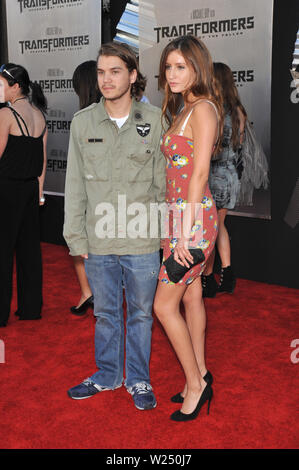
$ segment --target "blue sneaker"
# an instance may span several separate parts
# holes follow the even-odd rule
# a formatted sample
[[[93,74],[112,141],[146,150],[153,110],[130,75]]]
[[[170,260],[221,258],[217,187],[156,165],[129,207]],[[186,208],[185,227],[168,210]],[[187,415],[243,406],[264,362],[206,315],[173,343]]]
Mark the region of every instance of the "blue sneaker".
[[[68,390],[68,395],[70,398],[80,400],[78,399],[83,399],[91,397],[98,393],[102,391],[111,390],[115,390],[107,387],[103,387],[93,382],[88,378],[85,380],[80,384]],[[114,388],[117,388],[122,387],[122,383],[118,386]]]
[[[134,403],[137,409],[142,410],[146,410],[155,408],[157,404],[151,385],[146,383],[138,383],[131,387],[127,389],[129,393],[133,396]]]

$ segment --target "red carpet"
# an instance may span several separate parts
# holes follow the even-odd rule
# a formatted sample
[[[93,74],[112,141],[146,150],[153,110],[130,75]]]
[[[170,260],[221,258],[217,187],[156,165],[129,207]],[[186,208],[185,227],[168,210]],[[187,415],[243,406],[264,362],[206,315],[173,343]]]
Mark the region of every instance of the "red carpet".
[[[152,382],[158,402],[157,408],[150,411],[138,411],[124,387],[113,392],[104,392],[90,399],[75,401],[68,398],[66,391],[94,372],[93,328],[94,320],[91,310],[85,318],[78,318],[71,315],[68,308],[79,299],[79,290],[71,259],[65,247],[43,244],[44,276],[44,307],[42,320],[21,322],[13,314],[16,304],[14,299],[8,327],[0,329],[0,338],[5,343],[5,363],[0,363],[0,384],[1,418],[0,437],[2,449],[247,449],[285,449],[298,448],[299,425],[298,414],[299,364],[291,362],[291,342],[299,336],[298,310],[299,302],[299,290],[291,289],[239,279],[235,293],[207,300],[208,325],[207,338],[207,366],[214,376],[214,394],[209,417],[205,405],[196,421],[187,423],[175,423],[169,420],[169,415],[180,406],[170,403],[169,398],[183,387],[184,379],[180,367],[159,323],[155,318],[153,333],[151,369]]]

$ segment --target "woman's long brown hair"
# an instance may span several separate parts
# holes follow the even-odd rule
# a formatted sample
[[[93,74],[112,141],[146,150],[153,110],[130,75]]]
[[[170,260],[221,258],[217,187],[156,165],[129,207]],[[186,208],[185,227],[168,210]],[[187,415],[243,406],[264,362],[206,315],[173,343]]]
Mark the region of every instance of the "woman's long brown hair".
[[[216,78],[221,86],[221,90],[225,107],[227,112],[231,115],[232,127],[232,133],[231,140],[232,146],[235,151],[237,150],[240,144],[240,136],[239,132],[240,124],[238,109],[239,108],[243,114],[245,118],[247,118],[247,114],[240,100],[238,92],[236,87],[231,69],[227,65],[223,63],[218,62],[214,64],[214,71]]]
[[[97,82],[97,63],[93,60],[89,60],[91,61],[86,61],[77,66],[74,72],[72,79],[73,83],[73,87],[75,91],[79,98],[79,104],[81,110],[85,108],[93,103],[99,102],[101,97],[101,93],[99,90]]]
[[[194,96],[203,97],[212,101],[217,108],[219,121],[219,132],[218,139],[215,145],[215,149],[214,153],[218,153],[221,149],[221,143],[223,127],[223,109],[222,96],[217,82],[214,75],[213,64],[209,51],[202,41],[192,35],[182,36],[170,42],[163,50],[160,61],[159,80],[159,89],[164,90],[164,98],[162,106],[162,119],[164,118],[169,126],[177,114],[181,105],[181,94],[172,92],[167,82],[165,73],[166,69],[167,56],[173,51],[179,51],[184,58],[187,64],[192,66],[195,73],[195,79],[189,90]]]

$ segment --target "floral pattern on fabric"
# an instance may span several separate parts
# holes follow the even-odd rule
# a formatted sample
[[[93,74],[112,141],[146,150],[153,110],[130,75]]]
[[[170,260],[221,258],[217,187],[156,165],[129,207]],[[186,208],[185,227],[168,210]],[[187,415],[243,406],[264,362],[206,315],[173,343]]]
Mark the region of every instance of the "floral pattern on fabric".
[[[186,207],[189,183],[193,170],[193,141],[181,135],[170,134],[162,139],[161,149],[167,161],[166,170],[166,200],[169,210],[166,220],[168,237],[165,241],[163,256],[163,262],[167,259],[174,250],[179,238],[179,231],[182,226],[182,217]],[[182,279],[176,284],[181,285],[188,285],[201,275],[204,269],[206,261],[213,250],[218,231],[218,220],[216,207],[208,185],[207,184],[205,191],[200,210],[193,225],[190,236],[190,248],[200,248],[204,251],[205,257],[205,261],[189,270]],[[175,284],[169,280],[164,264],[162,264],[159,275],[159,280],[168,284]]]

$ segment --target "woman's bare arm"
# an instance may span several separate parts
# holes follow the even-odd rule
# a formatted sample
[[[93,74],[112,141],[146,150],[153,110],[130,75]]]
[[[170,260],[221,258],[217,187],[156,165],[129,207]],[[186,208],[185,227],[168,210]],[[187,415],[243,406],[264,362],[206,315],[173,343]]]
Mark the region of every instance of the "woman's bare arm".
[[[217,134],[217,117],[214,109],[208,102],[202,102],[195,106],[190,119],[190,124],[192,132],[194,146],[193,151],[194,164],[193,171],[189,184],[186,208],[184,212],[183,231],[182,235],[176,246],[174,257],[178,263],[180,258],[183,262],[179,264],[185,264],[184,257],[192,263],[193,260],[188,249],[188,244],[191,230],[197,215],[201,207],[200,205],[203,198],[209,175],[210,163]]]
[[[42,173],[40,177],[38,177],[39,183],[39,204],[43,206],[45,201],[41,200],[42,196],[43,198],[43,189],[46,171],[47,159],[47,144],[48,130],[46,130],[46,131],[43,138],[43,168]]]

